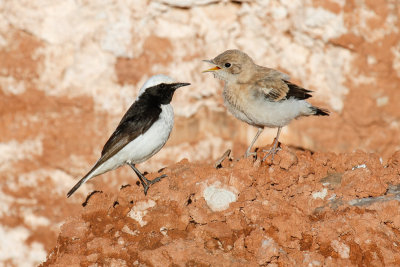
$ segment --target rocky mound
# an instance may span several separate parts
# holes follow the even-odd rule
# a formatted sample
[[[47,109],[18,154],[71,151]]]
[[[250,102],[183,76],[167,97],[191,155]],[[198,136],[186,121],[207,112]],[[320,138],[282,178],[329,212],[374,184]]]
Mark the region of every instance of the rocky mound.
[[[80,264],[85,267],[95,263],[110,266],[249,266],[272,264],[282,266],[400,266],[400,202],[400,152],[395,153],[385,164],[377,155],[358,152],[345,154],[313,153],[283,146],[283,150],[278,153],[273,162],[248,159],[237,160],[226,158],[217,168],[209,164],[193,163],[183,160],[161,171],[169,176],[152,187],[145,197],[139,184],[123,185],[117,195],[93,192],[84,203],[81,213],[68,219],[62,227],[56,246],[48,256],[43,266]],[[148,176],[153,179],[158,173],[153,173]]]

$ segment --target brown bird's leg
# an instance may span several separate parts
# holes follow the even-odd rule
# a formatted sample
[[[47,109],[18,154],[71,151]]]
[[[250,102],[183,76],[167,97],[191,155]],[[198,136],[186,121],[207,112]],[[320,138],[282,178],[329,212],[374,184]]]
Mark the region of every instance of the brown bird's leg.
[[[261,133],[262,133],[263,129],[264,128],[258,128],[257,134],[255,136],[247,150],[246,149],[245,156],[246,158],[250,156],[251,155],[256,155],[256,152],[250,152],[252,147],[258,138]]]
[[[160,181],[163,177],[164,178],[168,176],[164,174],[152,180],[148,180],[135,166],[135,164],[129,163],[128,164],[134,171],[137,175],[144,189],[144,194],[147,195],[147,192],[150,186],[151,185],[155,183]]]
[[[265,152],[268,151],[268,152],[264,157],[262,160],[262,161],[266,161],[265,160],[268,156],[272,154],[272,158],[271,159],[273,162],[274,156],[277,152],[278,150],[279,152],[280,148],[277,148],[278,143],[279,143],[278,141],[279,137],[282,127],[278,127],[277,135],[274,141],[272,149],[268,150],[264,150]]]

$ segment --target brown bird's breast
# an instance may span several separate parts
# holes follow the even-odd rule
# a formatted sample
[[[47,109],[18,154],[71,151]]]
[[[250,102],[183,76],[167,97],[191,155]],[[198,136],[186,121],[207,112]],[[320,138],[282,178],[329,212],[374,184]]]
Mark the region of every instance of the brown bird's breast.
[[[250,103],[250,95],[247,89],[247,86],[243,85],[234,84],[234,85],[229,84],[225,84],[223,92],[224,103],[228,110],[237,118],[251,125],[256,126],[254,122],[247,116],[245,110],[247,110]]]

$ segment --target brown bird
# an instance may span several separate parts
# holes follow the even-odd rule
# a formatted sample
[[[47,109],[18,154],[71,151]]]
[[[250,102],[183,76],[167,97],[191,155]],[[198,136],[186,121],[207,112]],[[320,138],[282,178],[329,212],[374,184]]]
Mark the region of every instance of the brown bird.
[[[257,134],[246,151],[245,156],[255,155],[255,152],[250,152],[252,147],[265,127],[274,128],[278,128],[277,134],[272,149],[268,150],[266,155],[263,159],[263,161],[270,155],[272,155],[272,161],[279,148],[277,148],[279,137],[282,127],[290,123],[291,120],[303,116],[317,115],[318,116],[328,116],[330,111],[313,106],[304,99],[311,98],[311,91],[298,86],[288,81],[290,78],[288,75],[273,69],[256,65],[250,57],[245,53],[239,50],[227,50],[211,60],[203,60],[216,66],[203,72],[213,72],[215,78],[222,79],[225,83],[223,91],[224,104],[235,117],[249,124],[258,128]]]

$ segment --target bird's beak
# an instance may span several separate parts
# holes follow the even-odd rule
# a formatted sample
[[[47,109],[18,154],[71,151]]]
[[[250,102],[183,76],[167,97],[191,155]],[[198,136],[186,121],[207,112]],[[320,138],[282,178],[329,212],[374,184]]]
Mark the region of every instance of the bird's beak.
[[[181,87],[187,86],[191,84],[189,83],[175,83],[174,82],[173,87],[175,90]]]
[[[209,72],[213,72],[218,70],[221,69],[220,67],[216,66],[215,67],[202,71],[202,73]],[[202,60],[205,62],[215,65],[215,63],[211,60]]]

